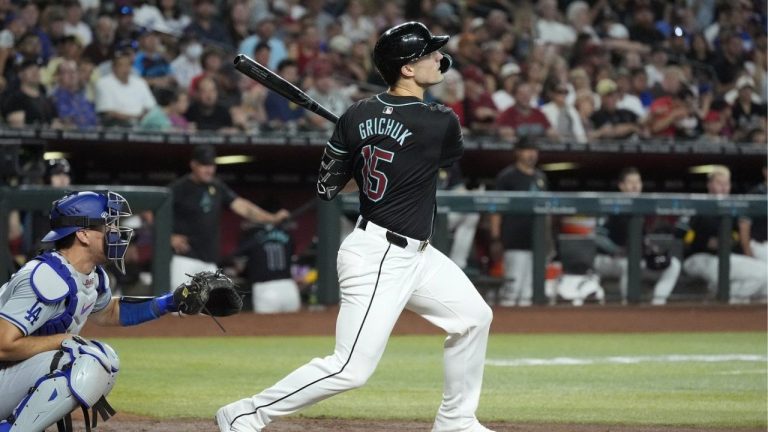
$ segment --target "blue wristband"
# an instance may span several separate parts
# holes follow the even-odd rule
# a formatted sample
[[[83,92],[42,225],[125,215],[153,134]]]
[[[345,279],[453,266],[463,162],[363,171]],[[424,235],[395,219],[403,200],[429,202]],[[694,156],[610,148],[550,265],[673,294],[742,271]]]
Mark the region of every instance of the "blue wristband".
[[[122,297],[119,301],[120,322],[122,326],[130,326],[135,325],[158,318],[168,312],[176,311],[177,309],[173,301],[173,294],[169,293],[160,297],[143,299],[130,298]]]
[[[178,308],[174,302],[173,293],[169,293],[162,296],[154,298],[153,302],[157,304],[158,309],[161,311],[160,316],[168,312],[177,312]]]

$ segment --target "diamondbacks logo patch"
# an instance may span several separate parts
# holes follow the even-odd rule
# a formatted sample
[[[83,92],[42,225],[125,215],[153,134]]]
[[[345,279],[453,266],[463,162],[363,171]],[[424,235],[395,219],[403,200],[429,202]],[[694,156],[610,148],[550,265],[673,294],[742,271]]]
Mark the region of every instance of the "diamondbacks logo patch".
[[[383,112],[385,114],[392,114],[393,112],[393,107],[391,106],[385,106]]]

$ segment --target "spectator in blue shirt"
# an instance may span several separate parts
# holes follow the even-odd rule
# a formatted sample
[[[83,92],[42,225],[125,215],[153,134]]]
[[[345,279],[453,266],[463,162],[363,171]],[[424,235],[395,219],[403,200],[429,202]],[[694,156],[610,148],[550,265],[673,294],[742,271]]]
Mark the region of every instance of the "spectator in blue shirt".
[[[216,9],[213,0],[194,0],[194,17],[192,23],[187,26],[184,31],[185,34],[190,33],[196,36],[197,39],[208,45],[215,45],[228,51],[234,50],[234,47],[230,35],[225,27],[220,20],[215,20]]]
[[[276,27],[273,16],[265,16],[256,23],[255,33],[245,38],[238,46],[238,52],[250,55],[254,51],[256,46],[261,43],[266,43],[269,47],[271,51],[270,60],[268,66],[271,70],[275,70],[279,66],[280,62],[288,57],[288,49],[284,41],[275,35]]]
[[[56,70],[56,87],[51,96],[51,99],[56,109],[59,119],[64,126],[73,127],[79,129],[86,129],[98,126],[98,118],[96,114],[94,105],[86,99],[85,93],[80,87],[79,73],[77,64],[71,60],[64,60],[58,66]]]
[[[141,33],[139,39],[139,50],[135,57],[133,67],[141,77],[145,79],[151,88],[165,88],[172,87],[175,83],[170,64],[160,51],[160,41],[158,35],[153,31],[149,29],[144,29]]]
[[[269,128],[276,129],[286,127],[290,130],[295,130],[306,123],[305,110],[301,107],[289,101],[285,98],[271,91],[270,91],[266,98],[265,105],[268,123]],[[277,70],[277,74],[293,84],[299,86],[299,77],[297,64],[294,60],[286,59],[279,63]]]

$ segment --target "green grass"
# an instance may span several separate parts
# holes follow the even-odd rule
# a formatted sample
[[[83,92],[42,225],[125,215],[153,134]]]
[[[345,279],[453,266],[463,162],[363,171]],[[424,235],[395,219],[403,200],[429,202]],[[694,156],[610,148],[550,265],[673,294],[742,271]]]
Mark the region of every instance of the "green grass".
[[[598,364],[571,366],[486,366],[484,388],[478,415],[484,421],[626,424],[655,424],[736,427],[766,427],[768,397],[766,361],[713,362],[647,362],[636,364]],[[106,340],[121,354],[121,374],[109,401],[120,411],[160,418],[209,418],[219,406],[260,391],[312,358],[330,354],[334,340],[329,337],[226,338],[142,339],[123,338]],[[440,401],[442,381],[441,352],[442,336],[402,336],[392,338],[379,368],[365,387],[332,398],[302,412],[303,416],[318,417],[365,418],[431,420]],[[488,360],[506,361],[523,358],[548,358],[566,357],[599,359],[610,356],[627,356],[747,354],[765,356],[767,348],[765,333],[667,333],[661,334],[559,335],[492,335],[488,351]]]

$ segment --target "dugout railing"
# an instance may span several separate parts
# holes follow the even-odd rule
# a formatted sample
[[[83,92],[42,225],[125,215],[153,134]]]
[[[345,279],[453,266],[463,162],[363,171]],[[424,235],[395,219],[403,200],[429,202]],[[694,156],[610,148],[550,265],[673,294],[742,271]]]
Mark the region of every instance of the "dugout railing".
[[[130,186],[77,185],[69,187],[68,190],[108,190],[122,194],[129,203],[134,214],[144,211],[152,211],[154,217],[152,243],[152,264],[153,282],[152,291],[157,294],[168,292],[170,283],[169,264],[171,257],[170,241],[172,222],[172,198],[170,190],[164,187]],[[0,245],[9,245],[8,233],[9,215],[11,210],[50,212],[52,202],[62,197],[63,190],[46,186],[23,186],[18,188],[0,187],[0,235]],[[0,247],[0,273],[4,284],[14,270],[13,258],[8,247]]]
[[[545,294],[546,245],[545,220],[548,215],[630,215],[627,250],[628,264],[628,281],[627,302],[638,303],[641,298],[641,270],[643,217],[649,215],[686,216],[703,215],[720,217],[718,287],[716,297],[718,301],[727,302],[729,298],[730,251],[733,243],[732,232],[734,221],[740,217],[766,216],[768,201],[767,196],[755,195],[735,195],[718,199],[702,194],[643,194],[639,196],[628,196],[622,193],[588,192],[569,193],[490,192],[442,192],[438,193],[438,218],[432,244],[444,252],[447,248],[447,212],[506,213],[520,215],[530,215],[533,219],[532,241],[533,263],[533,301],[537,304],[546,304],[548,300]],[[338,302],[339,296],[336,269],[336,255],[340,242],[340,219],[343,213],[357,213],[359,204],[356,194],[344,194],[340,199],[330,202],[322,202],[318,209],[318,250],[324,252],[318,254],[318,299],[321,304],[334,304]]]

